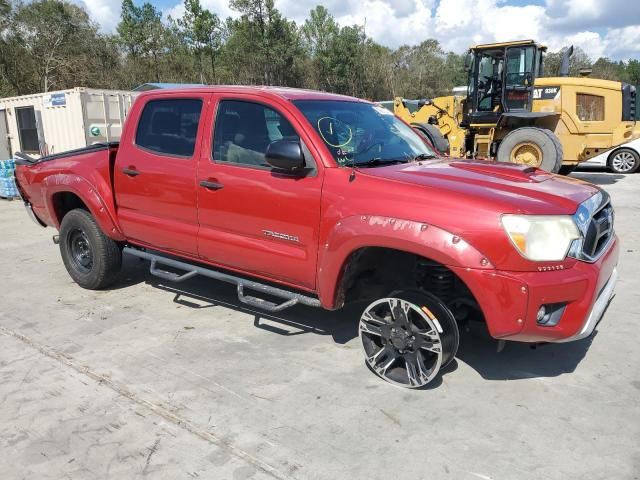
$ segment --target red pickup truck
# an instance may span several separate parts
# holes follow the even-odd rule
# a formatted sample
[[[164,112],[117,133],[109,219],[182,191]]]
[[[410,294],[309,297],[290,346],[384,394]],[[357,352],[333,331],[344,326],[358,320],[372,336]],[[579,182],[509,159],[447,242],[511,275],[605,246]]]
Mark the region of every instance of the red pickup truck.
[[[36,160],[21,155],[16,175],[18,187],[29,213],[39,225],[55,227],[62,258],[71,277],[82,287],[100,290],[116,280],[124,253],[150,260],[151,274],[175,282],[199,275],[236,284],[241,302],[275,312],[296,304],[333,310],[351,302],[363,302],[358,331],[367,365],[384,380],[409,388],[427,385],[457,353],[460,324],[474,318],[483,320],[493,338],[529,342],[564,342],[590,336],[613,296],[619,247],[613,226],[613,211],[608,194],[592,185],[523,166],[437,158],[427,144],[402,121],[380,106],[350,97],[287,88],[215,86],[141,93],[131,110],[119,144],[101,144]]]

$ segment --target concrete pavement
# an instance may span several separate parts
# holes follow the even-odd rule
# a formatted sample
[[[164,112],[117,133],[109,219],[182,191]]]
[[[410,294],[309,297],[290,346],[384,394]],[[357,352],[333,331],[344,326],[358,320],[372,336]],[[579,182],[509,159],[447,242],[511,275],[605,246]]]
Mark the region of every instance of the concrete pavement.
[[[438,384],[429,390],[409,391],[387,385],[366,370],[357,341],[356,311],[329,312],[297,307],[275,318],[240,307],[230,286],[199,278],[175,286],[148,276],[146,263],[127,257],[122,281],[111,290],[99,292],[84,291],[72,282],[51,239],[53,229],[40,229],[28,220],[19,202],[0,202],[0,270],[4,277],[0,286],[0,479],[206,478],[211,479],[370,479],[399,478],[432,479],[640,479],[640,353],[638,348],[640,252],[640,175],[626,176],[591,172],[572,174],[600,184],[611,193],[616,210],[616,227],[623,244],[617,295],[595,337],[586,341],[531,349],[526,345],[508,344],[503,352],[496,354],[496,343],[480,334],[466,335],[457,359]]]

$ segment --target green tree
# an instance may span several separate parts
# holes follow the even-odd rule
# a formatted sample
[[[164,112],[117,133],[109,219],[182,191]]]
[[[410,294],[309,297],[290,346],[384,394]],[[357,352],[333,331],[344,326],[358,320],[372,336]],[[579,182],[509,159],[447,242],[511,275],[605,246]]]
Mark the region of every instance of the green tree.
[[[630,59],[626,66],[626,73],[628,82],[634,85],[640,85],[640,61],[636,59]]]
[[[364,56],[366,37],[362,27],[355,25],[342,27],[339,32],[332,40],[330,47],[330,57],[329,61],[330,69],[329,86],[331,90],[339,93],[352,95],[365,94],[362,83],[364,68]]]
[[[226,26],[229,34],[225,47],[225,59],[232,74],[233,81],[239,83],[295,85],[299,84],[300,71],[298,67],[302,49],[299,31],[294,22],[286,20],[275,7],[273,0],[231,0],[230,6],[241,14],[237,20],[228,19]]]
[[[168,16],[166,28],[164,30],[164,38],[163,42],[164,46],[162,76],[162,80],[167,82],[182,83],[195,83],[200,82],[199,61],[195,58],[193,50],[186,38],[184,33],[184,29],[179,25],[178,21]]]
[[[123,0],[121,7],[121,19],[117,27],[118,39],[128,55],[134,58],[139,57],[142,40],[142,35],[140,25],[140,9],[134,5],[133,0]]]
[[[20,87],[24,85],[24,81],[21,77],[22,70],[19,66],[19,61],[20,55],[24,50],[23,46],[17,41],[14,35],[10,33],[13,29],[14,13],[11,3],[7,0],[0,0],[0,97],[5,96],[9,96],[20,92]]]
[[[619,81],[623,79],[625,72],[624,66],[621,67],[619,63],[610,61],[608,58],[602,57],[593,63],[591,76],[594,78]]]
[[[155,80],[161,81],[160,64],[160,57],[164,48],[163,42],[164,38],[164,26],[162,22],[162,13],[152,5],[148,3],[144,3],[140,10],[140,19],[142,40],[141,47],[144,56],[150,60],[153,69]]]
[[[193,51],[197,60],[200,83],[207,83],[207,74],[205,73],[203,57],[208,57],[209,63],[211,83],[217,83],[216,70],[216,60],[221,47],[222,39],[221,23],[217,15],[202,7],[199,0],[185,0],[185,13],[182,19],[178,19],[178,24],[182,27],[185,39],[188,45]]]
[[[320,5],[310,11],[310,15],[301,28],[303,45],[311,61],[310,76],[312,77],[309,86],[313,88],[318,88],[324,90],[331,88],[331,63],[332,59],[331,48],[334,44],[336,36],[340,33],[340,28],[335,20],[324,6]]]
[[[42,92],[82,85],[100,86],[104,84],[107,73],[106,68],[111,68],[115,55],[98,31],[97,25],[93,23],[83,9],[73,4],[54,0],[39,0],[31,3],[21,4],[7,10],[6,1],[2,8],[8,14],[3,16],[2,46],[0,50],[0,69],[5,86],[10,85],[15,94]]]
[[[128,72],[128,83],[142,83],[152,80],[161,81],[161,58],[165,48],[164,44],[166,28],[162,21],[162,14],[158,9],[149,3],[144,3],[139,7],[134,5],[132,0],[123,0],[121,16],[121,20],[117,27],[119,40],[127,55],[125,66]]]
[[[579,47],[575,47],[569,63],[569,76],[575,77],[580,75],[581,70],[592,68],[592,63],[588,55]],[[563,47],[560,51],[547,53],[544,59],[544,65],[543,76],[548,77],[557,77],[559,74],[563,55],[567,49],[567,47]]]
[[[402,46],[392,54],[393,74],[392,89],[395,95],[404,96],[410,98],[429,98],[441,95],[449,95],[454,86],[467,84],[466,74],[464,70],[464,57],[451,52],[446,53],[436,39],[428,39],[416,46]]]

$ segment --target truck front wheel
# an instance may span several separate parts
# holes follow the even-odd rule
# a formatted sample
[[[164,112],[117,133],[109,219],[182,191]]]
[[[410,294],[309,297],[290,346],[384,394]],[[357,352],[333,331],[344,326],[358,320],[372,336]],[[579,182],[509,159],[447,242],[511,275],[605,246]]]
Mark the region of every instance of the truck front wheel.
[[[121,250],[118,244],[103,233],[90,213],[82,209],[75,209],[68,212],[62,219],[59,238],[59,246],[64,264],[69,274],[76,283],[86,289],[97,290],[105,288],[114,282],[121,268],[122,256]]]
[[[439,371],[454,359],[459,343],[459,332],[453,315],[446,305],[433,295],[424,292],[402,291],[393,293],[386,297],[375,301],[365,308],[360,320],[359,335],[368,367],[381,378],[393,384],[408,388],[418,388],[423,387],[435,379]]]

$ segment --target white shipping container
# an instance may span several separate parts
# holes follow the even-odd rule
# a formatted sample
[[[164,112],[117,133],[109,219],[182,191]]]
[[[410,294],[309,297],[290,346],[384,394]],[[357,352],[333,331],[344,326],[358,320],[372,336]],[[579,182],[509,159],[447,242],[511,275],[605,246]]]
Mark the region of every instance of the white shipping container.
[[[103,142],[119,141],[124,120],[138,92],[94,89],[77,87],[73,89],[0,99],[0,159],[13,157],[16,152],[20,151],[36,157],[44,155],[58,153]]]

